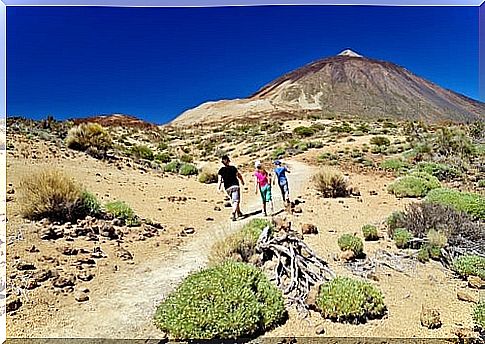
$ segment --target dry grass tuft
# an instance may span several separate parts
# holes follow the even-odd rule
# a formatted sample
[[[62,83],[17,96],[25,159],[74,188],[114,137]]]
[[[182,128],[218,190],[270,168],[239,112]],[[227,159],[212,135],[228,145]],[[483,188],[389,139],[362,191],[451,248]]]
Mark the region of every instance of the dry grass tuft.
[[[332,198],[341,197],[347,197],[350,192],[348,183],[345,177],[341,173],[336,170],[329,168],[325,168],[320,171],[315,175],[313,177],[313,181],[317,191],[322,193],[323,197],[328,197]]]

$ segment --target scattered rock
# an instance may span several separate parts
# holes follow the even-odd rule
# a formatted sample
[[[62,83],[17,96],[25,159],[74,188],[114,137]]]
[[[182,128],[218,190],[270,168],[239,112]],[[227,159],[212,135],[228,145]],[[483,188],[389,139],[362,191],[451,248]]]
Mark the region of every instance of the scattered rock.
[[[273,217],[272,220],[272,222],[276,229],[280,231],[284,231],[286,232],[290,230],[291,228],[291,223],[288,219],[280,217]]]
[[[74,295],[75,300],[79,302],[84,302],[89,300],[89,296],[84,292],[76,292]]]
[[[61,253],[65,255],[76,255],[80,252],[79,251],[78,249],[67,246],[62,246],[64,247],[58,247],[57,250]]]
[[[82,272],[78,273],[77,278],[83,281],[89,281],[93,279],[94,277],[94,275],[93,274],[88,272],[89,271],[80,271]]]
[[[317,335],[321,335],[325,334],[325,329],[323,325],[321,324],[319,325],[317,325],[315,329],[315,334]]]
[[[468,285],[472,288],[478,289],[482,289],[485,288],[485,281],[483,281],[480,277],[476,276],[469,276],[467,280],[468,281]]]
[[[8,297],[6,303],[6,312],[8,313],[13,312],[19,309],[22,305],[22,301],[18,297],[11,295],[13,296]]]
[[[293,213],[298,214],[303,213],[303,211],[301,207],[297,206],[293,209]]]
[[[369,193],[371,196],[376,196],[379,194],[374,190],[370,190]]]
[[[214,211],[222,211],[222,210],[219,206],[215,206],[214,209]]]
[[[316,284],[311,287],[306,299],[306,303],[309,305],[310,309],[316,310],[317,306],[316,305],[316,301],[321,284]]]
[[[84,286],[81,286],[77,288],[78,291],[84,293],[88,293],[90,290],[88,288]]]
[[[38,280],[33,279],[29,279],[26,284],[25,287],[27,290],[31,290],[36,288],[40,286],[40,284],[36,281]]]
[[[40,239],[45,240],[55,240],[63,237],[64,233],[63,229],[54,227],[50,227],[46,228],[43,228],[39,233]]]
[[[302,234],[318,234],[318,230],[316,226],[312,224],[303,224],[302,227]]]
[[[127,260],[131,260],[133,259],[133,255],[127,250],[123,248],[120,247],[117,252],[118,257],[122,260],[124,261]]]
[[[193,234],[195,233],[195,229],[192,227],[187,227],[183,229],[183,232],[186,234]]]
[[[255,254],[250,257],[249,256],[248,262],[253,265],[258,266],[261,264],[261,258],[259,254]]]
[[[34,264],[27,262],[21,261],[16,264],[17,271],[18,270],[22,271],[29,270],[34,270],[37,268],[34,265]]]
[[[353,251],[351,250],[344,250],[340,255],[340,259],[343,261],[350,261],[354,259],[355,257],[355,255]]]
[[[36,253],[40,252],[38,248],[34,245],[30,246],[32,247],[26,249],[27,252],[32,253]]]
[[[233,205],[229,202],[225,202],[224,205],[224,207],[229,208],[233,207],[231,206]]]
[[[52,273],[50,269],[49,271],[48,269],[46,270],[40,270],[35,273],[32,277],[38,282],[43,282],[47,280],[52,277]]]
[[[209,217],[205,219],[207,220],[205,221],[214,221],[214,218]]]
[[[461,326],[459,327],[457,327],[452,330],[452,334],[453,334],[459,338],[462,339],[467,339],[476,338],[476,334],[473,330],[473,329]]]
[[[478,302],[477,298],[476,298],[472,295],[471,295],[464,291],[460,290],[457,291],[457,296],[458,300],[463,301],[469,302],[476,303]]]
[[[427,307],[423,305],[422,304],[422,308],[420,316],[421,325],[429,329],[435,329],[441,327],[442,324],[440,318],[440,314],[438,310]]]
[[[64,276],[60,276],[54,280],[53,285],[55,287],[60,288],[64,288],[70,286],[74,286],[75,284],[75,276],[70,274]]]

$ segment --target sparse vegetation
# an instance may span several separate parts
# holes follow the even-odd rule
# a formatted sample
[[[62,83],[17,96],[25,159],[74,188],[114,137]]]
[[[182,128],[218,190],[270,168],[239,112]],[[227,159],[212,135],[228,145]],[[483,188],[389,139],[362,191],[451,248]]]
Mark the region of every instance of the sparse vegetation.
[[[424,172],[437,178],[441,181],[446,180],[450,180],[461,176],[461,172],[455,168],[449,165],[445,164],[436,163],[430,162],[420,162],[417,166],[417,171]]]
[[[251,337],[270,329],[284,320],[286,316],[283,297],[281,291],[268,280],[261,270],[248,264],[228,261],[219,265],[191,275],[184,280],[181,285],[158,306],[154,320],[158,328],[166,332],[175,339],[235,339],[241,337]]]
[[[485,258],[475,255],[463,255],[453,261],[452,268],[455,272],[463,278],[467,278],[469,276],[477,276],[485,280]]]
[[[218,175],[216,172],[206,169],[202,169],[201,173],[200,173],[198,178],[199,182],[206,184],[217,183],[218,179]]]
[[[174,173],[178,173],[179,169],[181,165],[181,163],[180,162],[175,160],[165,165],[163,169],[166,172]]]
[[[390,141],[387,137],[381,136],[375,136],[370,139],[370,144],[375,145],[380,147],[383,146],[390,146],[391,142]]]
[[[36,220],[46,218],[57,221],[71,221],[85,216],[86,205],[88,209],[92,206],[94,211],[96,206],[93,199],[90,194],[84,193],[81,187],[71,178],[59,170],[55,169],[44,169],[39,172],[27,176],[21,180],[19,187],[19,201],[22,215],[27,218]]]
[[[250,257],[255,253],[255,247],[258,239],[263,229],[267,226],[271,226],[267,220],[261,219],[253,219],[239,231],[229,236],[224,240],[217,242],[214,246],[209,257],[209,263],[212,265],[217,264],[226,260],[233,260],[237,261],[248,262]]]
[[[338,245],[339,247],[342,251],[351,250],[357,258],[363,254],[363,240],[358,237],[354,235],[350,234],[343,234],[338,240]]]
[[[302,126],[298,127],[297,127],[292,131],[297,135],[303,137],[309,137],[315,134],[315,129],[313,128]]]
[[[321,193],[325,197],[329,197],[333,198],[340,197],[345,197],[349,195],[349,189],[347,181],[341,173],[333,169],[325,168],[320,171],[313,177],[313,181],[317,191]]]
[[[130,153],[137,158],[141,159],[152,160],[154,159],[154,154],[153,152],[148,146],[144,145],[135,145],[131,147]]]
[[[379,165],[381,169],[385,170],[389,170],[397,172],[403,171],[409,168],[409,164],[404,160],[402,159],[390,158],[392,159],[387,159],[383,161]]]
[[[70,129],[67,135],[66,142],[67,146],[72,149],[82,151],[86,151],[97,158],[105,155],[106,151],[112,147],[112,139],[108,132],[101,125],[94,123],[83,123]]]
[[[196,166],[191,164],[185,163],[181,165],[179,169],[179,173],[184,176],[195,175],[199,174],[198,173],[198,170]]]
[[[380,317],[384,315],[386,311],[386,307],[381,292],[369,283],[345,277],[337,277],[331,281],[322,285],[317,296],[316,303],[323,317],[342,322],[364,323],[368,320]]]
[[[481,219],[485,219],[485,197],[478,194],[462,192],[450,189],[443,188],[439,188],[430,192],[425,199],[429,202],[441,204],[450,206],[459,211],[467,213],[474,217]]]
[[[485,330],[485,301],[482,300],[474,307],[472,316],[475,323],[480,330],[483,331]]]
[[[188,154],[185,154],[180,157],[180,161],[186,163],[192,163],[194,160],[192,156]]]
[[[393,239],[397,247],[402,249],[403,248],[407,248],[411,239],[413,238],[413,236],[407,229],[403,228],[396,228],[394,231],[393,235]]]
[[[365,240],[368,241],[378,240],[378,231],[376,226],[367,224],[369,225],[364,225],[362,228],[363,235]]]
[[[426,173],[422,172],[415,172],[411,174],[397,179],[393,183],[388,186],[388,191],[392,193],[398,197],[423,197],[427,195],[429,191],[440,187],[440,183],[438,179]]]
[[[121,220],[123,220],[126,224],[130,226],[134,226],[139,224],[139,220],[132,208],[123,201],[113,201],[106,204],[105,207],[106,212]]]
[[[164,152],[162,153],[158,153],[154,158],[154,159],[163,163],[169,163],[172,159],[172,158],[171,154]]]

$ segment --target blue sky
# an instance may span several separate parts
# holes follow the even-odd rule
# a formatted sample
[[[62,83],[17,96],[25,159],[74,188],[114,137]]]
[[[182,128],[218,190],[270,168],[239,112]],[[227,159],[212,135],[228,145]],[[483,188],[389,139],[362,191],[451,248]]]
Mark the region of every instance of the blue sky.
[[[351,48],[364,56],[394,62],[433,82],[478,100],[478,7],[386,7],[364,6],[259,6],[255,7],[188,8],[33,7],[7,7],[7,114],[38,118],[51,114],[60,119],[112,113],[131,114],[156,123],[165,123],[185,110],[210,100],[246,97],[278,76],[317,59],[337,54],[345,48]]]

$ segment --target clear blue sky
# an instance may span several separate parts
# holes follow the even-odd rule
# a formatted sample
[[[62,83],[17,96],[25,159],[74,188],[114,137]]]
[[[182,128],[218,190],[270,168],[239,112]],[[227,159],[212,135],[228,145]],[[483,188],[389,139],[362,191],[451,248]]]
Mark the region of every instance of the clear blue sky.
[[[317,59],[337,54],[345,48],[350,48],[365,56],[394,62],[442,86],[478,100],[478,7],[392,7],[350,6],[265,6],[261,7],[193,8],[114,8],[92,7],[7,7],[7,114],[38,118],[51,114],[60,119],[112,113],[130,114],[157,123],[167,122],[185,110],[207,101],[248,96],[278,76]]]

